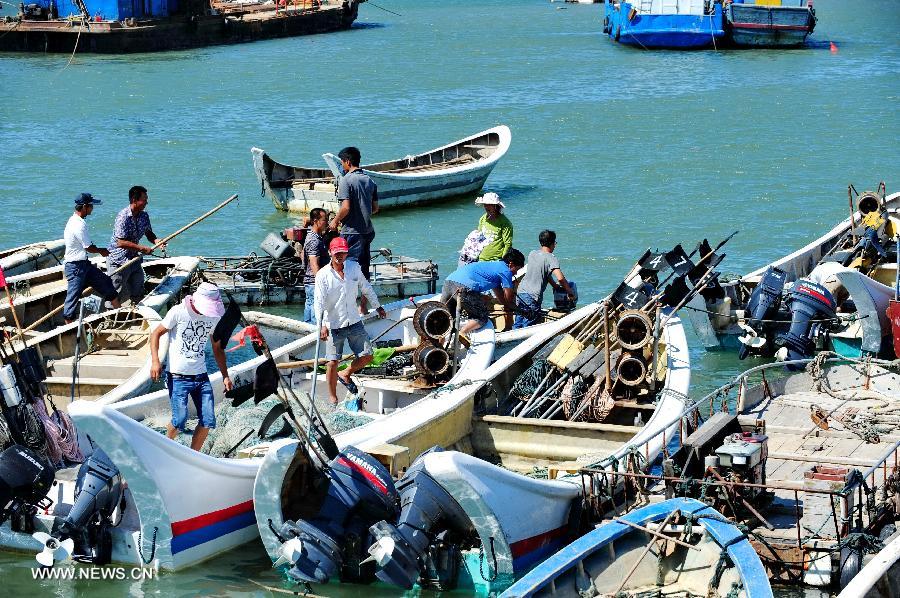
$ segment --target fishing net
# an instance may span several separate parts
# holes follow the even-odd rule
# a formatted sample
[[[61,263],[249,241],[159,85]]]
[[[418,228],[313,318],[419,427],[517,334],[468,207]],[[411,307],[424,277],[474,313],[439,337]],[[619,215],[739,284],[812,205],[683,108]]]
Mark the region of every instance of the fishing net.
[[[509,414],[516,405],[521,401],[527,401],[545,378],[549,374],[555,371],[554,366],[544,359],[535,360],[532,365],[516,378],[506,398],[499,407],[499,412],[505,414]]]

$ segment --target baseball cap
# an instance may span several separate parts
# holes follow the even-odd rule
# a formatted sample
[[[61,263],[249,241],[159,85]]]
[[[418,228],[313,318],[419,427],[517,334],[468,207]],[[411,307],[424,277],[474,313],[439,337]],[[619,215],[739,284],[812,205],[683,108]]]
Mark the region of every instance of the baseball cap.
[[[75,206],[90,205],[98,205],[102,204],[102,201],[93,197],[90,193],[80,193],[75,199]]]
[[[329,245],[329,249],[330,253],[349,253],[349,246],[346,240],[342,237],[336,237],[331,241]]]

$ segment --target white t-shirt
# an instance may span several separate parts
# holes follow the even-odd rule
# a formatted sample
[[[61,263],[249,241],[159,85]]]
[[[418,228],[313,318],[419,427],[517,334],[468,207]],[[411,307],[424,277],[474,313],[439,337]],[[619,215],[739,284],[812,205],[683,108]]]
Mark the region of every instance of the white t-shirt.
[[[85,249],[91,246],[92,242],[89,236],[85,221],[78,213],[73,213],[69,219],[65,227],[64,232],[65,252],[64,257],[64,262],[82,261],[89,258]]]
[[[195,375],[207,372],[206,361],[206,347],[210,336],[220,318],[203,316],[187,306],[185,301],[171,308],[161,323],[169,331],[168,372],[175,374]]]

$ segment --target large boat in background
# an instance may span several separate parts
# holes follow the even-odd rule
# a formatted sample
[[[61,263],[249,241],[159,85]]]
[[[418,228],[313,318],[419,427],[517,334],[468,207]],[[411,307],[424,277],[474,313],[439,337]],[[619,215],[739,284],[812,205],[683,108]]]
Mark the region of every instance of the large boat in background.
[[[501,125],[422,153],[384,162],[362,165],[361,169],[377,184],[380,209],[426,204],[479,192],[493,169],[509,148],[512,136],[508,127]],[[313,168],[287,165],[275,161],[262,149],[252,147],[253,165],[264,194],[272,200],[277,210],[306,213],[317,207],[337,212],[336,188],[342,174],[340,161],[333,153],[322,154],[328,168]]]
[[[737,46],[789,47],[802,45],[813,31],[817,21],[812,0],[733,0],[725,4],[726,30],[728,39]]]
[[[603,30],[613,41],[646,49],[660,48],[696,49],[716,46],[718,41],[725,36],[722,4],[718,1],[702,0],[635,0],[631,2],[618,2],[611,0],[607,3]]]

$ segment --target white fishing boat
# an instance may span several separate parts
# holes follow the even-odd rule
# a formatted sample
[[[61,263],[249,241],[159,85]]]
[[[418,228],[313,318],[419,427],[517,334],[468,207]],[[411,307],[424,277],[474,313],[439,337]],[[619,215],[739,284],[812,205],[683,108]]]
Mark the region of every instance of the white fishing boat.
[[[0,251],[0,266],[6,278],[61,264],[65,250],[65,246],[63,238],[51,241],[40,242]]]
[[[885,313],[888,298],[897,279],[896,233],[900,228],[900,193],[886,195],[883,186],[878,191],[859,194],[857,209],[850,217],[819,238],[798,250],[732,281],[722,283],[720,293],[694,297],[687,307],[686,314],[702,343],[709,350],[738,349],[742,357],[749,355],[773,356],[780,346],[786,346],[794,358],[811,356],[810,350],[832,350],[849,357],[884,354],[888,352],[890,329]]]
[[[27,328],[64,303],[67,291],[67,282],[62,264],[47,268],[7,278],[7,283],[18,320],[22,327]],[[199,265],[198,257],[180,256],[143,262],[146,296],[137,304],[150,307],[163,316],[169,307],[180,299],[193,273]],[[36,327],[37,332],[45,332],[64,323],[61,312]],[[0,316],[6,316],[6,325],[11,326],[14,321],[8,299],[4,294],[0,299]],[[105,258],[97,257],[92,260],[102,271],[106,271]]]
[[[507,126],[497,126],[446,145],[422,153],[384,162],[361,165],[362,170],[377,184],[380,210],[437,202],[450,197],[474,194],[480,191],[490,173],[509,148],[512,136]],[[336,212],[339,208],[335,195],[338,182],[342,174],[340,161],[333,153],[322,154],[328,168],[315,168],[287,165],[275,161],[262,149],[252,147],[253,164],[264,195],[269,197],[278,210],[306,213],[317,207]]]
[[[137,421],[167,412],[169,401],[165,390],[108,407],[80,401],[70,407],[70,412],[79,429],[91,437],[109,456],[127,481],[134,513],[132,527],[114,530],[113,560],[139,564],[141,556],[137,535],[144,535],[144,555],[152,553],[155,565],[163,569],[176,570],[195,564],[256,538],[259,534],[253,512],[253,484],[262,459],[251,455],[266,453],[266,444],[262,443],[234,458],[216,458],[189,449]],[[434,390],[418,385],[413,377],[358,374],[353,376],[360,389],[361,411],[350,415],[378,420],[386,413],[401,413]],[[417,307],[407,300],[385,306],[389,318],[382,320],[370,315],[365,322],[370,335],[401,344],[402,348],[416,343],[418,336],[412,317]],[[472,345],[461,361],[454,381],[477,376],[490,362],[493,346],[493,329],[487,328],[472,335]],[[313,358],[317,334],[308,334],[279,346],[272,345],[271,356],[278,363]],[[252,382],[257,368],[267,360],[262,356],[231,368],[228,372],[237,387]],[[259,324],[264,336],[274,343],[289,339],[293,333],[284,331],[283,318],[266,316]],[[299,365],[284,371],[298,392],[309,388],[310,370]],[[218,402],[225,401],[220,374],[210,375]],[[316,392],[323,397],[325,378],[320,375]],[[281,389],[278,393],[289,401],[294,400]],[[281,340],[275,334],[281,328]],[[343,444],[341,433],[336,439]]]

